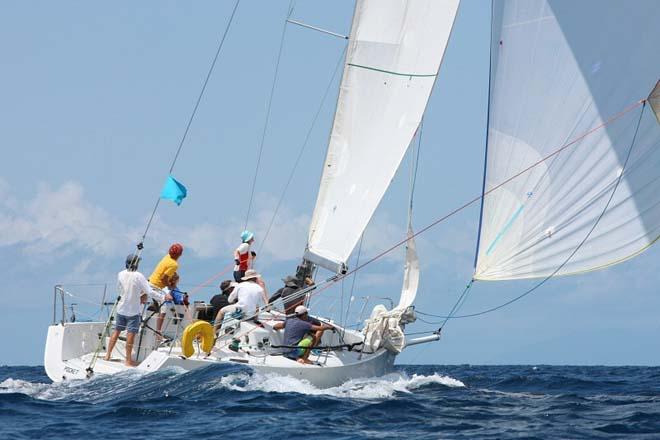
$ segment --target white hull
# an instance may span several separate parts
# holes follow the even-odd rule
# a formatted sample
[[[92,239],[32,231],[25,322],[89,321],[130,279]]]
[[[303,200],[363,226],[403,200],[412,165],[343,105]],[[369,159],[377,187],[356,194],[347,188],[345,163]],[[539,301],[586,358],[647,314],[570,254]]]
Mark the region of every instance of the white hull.
[[[309,358],[314,364],[304,365],[277,353],[283,350],[272,347],[281,344],[281,332],[272,330],[274,315],[267,314],[262,320],[264,326],[260,327],[250,322],[242,322],[229,334],[219,338],[211,354],[197,353],[189,358],[182,357],[181,346],[158,346],[152,332],[144,332],[138,359],[140,363],[136,370],[146,372],[155,372],[171,366],[190,370],[214,364],[240,364],[261,373],[293,376],[307,381],[320,388],[336,386],[354,378],[380,376],[392,371],[396,355],[384,349],[380,349],[370,355],[346,349],[338,349],[326,351],[313,351]],[[93,375],[113,374],[135,368],[125,366],[123,357],[125,349],[122,339],[117,342],[111,361],[104,360],[107,338],[95,361],[93,359],[98,346],[99,336],[103,331],[105,322],[71,323],[51,325],[48,330],[44,361],[46,373],[55,382],[88,378]],[[344,333],[326,331],[320,346],[337,346],[361,341],[361,333],[347,329]],[[240,339],[241,347],[236,351],[229,348],[234,337]],[[137,352],[139,334],[135,342],[134,357]],[[175,335],[180,333],[180,329],[170,329]],[[88,374],[88,369],[93,363],[93,374]],[[178,326],[185,326],[189,321],[183,320]]]

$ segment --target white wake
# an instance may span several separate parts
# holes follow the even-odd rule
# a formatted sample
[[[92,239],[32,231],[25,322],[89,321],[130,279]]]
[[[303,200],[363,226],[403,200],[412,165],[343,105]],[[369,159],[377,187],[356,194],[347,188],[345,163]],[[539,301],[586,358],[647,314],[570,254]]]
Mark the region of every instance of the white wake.
[[[316,387],[306,380],[285,376],[270,374],[240,372],[224,376],[218,380],[214,387],[228,389],[242,392],[255,391],[281,393],[296,393],[308,395],[322,395],[343,398],[371,400],[395,398],[397,393],[411,393],[415,390],[428,385],[437,384],[452,388],[465,386],[461,381],[453,378],[435,373],[431,375],[419,375],[415,374],[411,376],[401,373],[393,373],[385,376],[373,378],[354,379],[336,387],[322,389]]]
[[[308,381],[287,376],[240,371],[211,378],[205,378],[203,386],[212,389],[224,389],[241,392],[296,393],[301,394],[365,400],[378,400],[395,398],[399,393],[411,393],[426,386],[437,384],[450,388],[466,386],[459,380],[436,373],[429,375],[394,373],[380,377],[353,379],[339,386],[325,389],[316,387]],[[98,403],[114,400],[127,395],[138,394],[161,390],[167,395],[171,382],[186,371],[177,369],[154,376],[133,369],[113,375],[100,375],[89,380],[81,380],[58,383],[42,383],[10,378],[0,382],[0,394],[19,393],[41,400],[60,401],[71,400]],[[199,378],[192,377],[189,390],[200,385]],[[148,379],[144,376],[153,376]]]
[[[76,380],[57,383],[50,383],[32,382],[19,379],[8,378],[0,383],[0,394],[19,393],[38,399],[54,401],[61,400],[72,400],[96,403],[111,400],[135,387],[140,386],[142,379],[146,374],[137,370],[129,370],[113,375],[99,375],[89,380]]]

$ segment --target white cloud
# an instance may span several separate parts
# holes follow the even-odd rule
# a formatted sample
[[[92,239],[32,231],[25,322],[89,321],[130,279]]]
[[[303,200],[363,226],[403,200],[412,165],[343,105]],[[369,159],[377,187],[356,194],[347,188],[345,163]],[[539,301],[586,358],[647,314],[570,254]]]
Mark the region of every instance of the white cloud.
[[[58,187],[41,184],[34,196],[28,200],[16,200],[7,182],[0,178],[0,247],[17,246],[22,254],[40,262],[51,261],[64,255],[80,254],[81,261],[86,261],[85,267],[91,267],[90,257],[115,257],[133,245],[142,232],[142,225],[148,217],[142,218],[138,225],[126,225],[87,199],[83,188],[78,182],[68,182]],[[242,218],[228,218],[218,225],[207,222],[189,225],[173,225],[156,215],[149,234],[146,252],[159,254],[174,241],[182,242],[187,250],[200,258],[226,257],[227,261],[231,261],[232,252],[239,241],[239,235],[242,229]],[[301,256],[304,249],[309,216],[305,214],[291,214],[291,210],[283,205],[273,224],[266,243],[259,241],[265,234],[274,212],[274,201],[263,195],[259,199],[261,209],[257,211],[251,226],[257,237],[257,250],[263,245],[261,259],[274,262],[296,259]]]
[[[40,185],[34,198],[28,201],[19,201],[12,197],[7,183],[3,182],[0,192],[0,206],[2,210],[0,217],[0,246],[18,245],[25,255],[43,257],[68,254],[78,250],[87,250],[96,255],[107,255],[118,251],[118,246],[123,236],[120,228],[113,227],[114,224],[108,213],[85,200],[83,188],[79,184],[72,182],[65,183],[61,187],[53,189],[46,185]]]
[[[306,214],[293,214],[291,209],[285,205],[280,207],[267,236],[266,235],[275,210],[275,199],[267,195],[261,194],[256,198],[255,205],[259,207],[249,224],[249,229],[255,233],[255,244],[252,250],[259,251],[258,260],[260,266],[267,263],[294,260],[301,257],[305,247],[310,216]],[[166,249],[172,241],[178,241],[200,258],[226,258],[230,263],[233,259],[232,252],[239,243],[244,220],[237,215],[221,219],[221,223],[215,224],[206,222],[190,225],[177,226],[166,223],[161,217],[156,217],[149,235],[151,240],[156,240],[155,247]]]
[[[88,199],[82,186],[76,182],[68,182],[58,187],[41,184],[34,196],[25,200],[15,200],[9,185],[0,178],[0,247],[15,246],[32,264],[51,264],[65,255],[77,260],[65,281],[94,281],[107,278],[108,261],[116,261],[118,255],[123,256],[136,242],[147,219],[147,215],[128,226]],[[145,252],[150,255],[160,256],[174,240],[183,243],[188,254],[202,259],[217,259],[231,263],[233,249],[238,243],[244,220],[237,215],[226,217],[218,224],[206,221],[189,224],[171,224],[158,214],[154,219],[147,241]],[[249,227],[255,232],[257,240],[255,249],[260,251],[257,268],[268,273],[272,266],[285,261],[295,261],[300,258],[305,247],[310,217],[309,213],[296,213],[288,206],[282,205],[266,238],[266,233],[273,215],[277,199],[261,193],[257,198],[257,209]],[[360,275],[358,283],[364,288],[394,288],[398,294],[403,269],[404,247],[400,246],[369,267],[369,273]],[[373,221],[366,233],[361,257],[363,263],[405,237],[405,231],[384,213]],[[423,267],[458,264],[455,258],[436,254],[446,254],[446,242],[441,244],[421,236],[417,243]],[[354,258],[349,265],[355,266]]]

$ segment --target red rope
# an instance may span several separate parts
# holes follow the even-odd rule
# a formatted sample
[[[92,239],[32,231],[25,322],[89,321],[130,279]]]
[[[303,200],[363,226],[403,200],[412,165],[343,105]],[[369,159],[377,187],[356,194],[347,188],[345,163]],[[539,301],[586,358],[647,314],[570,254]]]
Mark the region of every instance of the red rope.
[[[379,259],[403,244],[423,233],[438,224],[461,211],[525,173],[542,163],[577,143],[589,135],[605,127],[646,102],[646,98],[639,101],[625,108],[599,125],[583,133],[576,138],[562,146],[550,154],[534,163],[521,171],[480,195],[474,198],[440,218],[408,237],[395,244],[364,263],[351,270],[334,280],[334,282],[338,281],[356,272],[371,263]]]
[[[485,192],[481,195],[477,196],[409,236],[393,245],[370,259],[346,273],[331,280],[325,285],[308,293],[310,297],[318,294],[327,289],[339,281],[358,271],[389,253],[400,246],[463,210],[493,192],[551,158],[582,140],[589,135],[605,127],[646,102],[645,98],[625,108],[620,112],[614,115],[599,125],[583,133],[571,141],[563,145],[553,152],[512,176]],[[230,265],[191,291],[193,293],[206,286],[229,270],[234,265]]]
[[[210,278],[208,279],[191,290],[190,294],[192,297],[192,294],[200,290],[205,287],[209,286],[212,282],[226,273],[235,265],[232,263],[224,268],[223,270],[217,273]]]

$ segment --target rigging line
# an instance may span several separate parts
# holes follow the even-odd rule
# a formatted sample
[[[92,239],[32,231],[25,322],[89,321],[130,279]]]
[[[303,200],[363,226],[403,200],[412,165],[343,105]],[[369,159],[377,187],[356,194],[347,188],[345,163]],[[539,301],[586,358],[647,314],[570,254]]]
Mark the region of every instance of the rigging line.
[[[244,229],[247,229],[249,219],[252,208],[253,199],[262,156],[265,139],[270,119],[272,103],[279,73],[279,69],[285,38],[287,26],[287,21],[290,17],[293,11],[294,1],[292,0],[289,5],[287,16],[283,23],[279,47],[271,89],[267,103],[266,115],[260,141],[254,176],[252,182],[248,206],[244,225]]]
[[[284,188],[281,193],[275,209],[271,218],[264,236],[260,241],[260,245],[257,253],[260,254],[263,247],[268,237],[285,196],[292,181],[299,163],[308,144],[310,138],[319,116],[323,108],[328,95],[331,89],[344,57],[346,52],[346,45],[340,55],[328,85],[323,95],[319,106],[312,120],[312,122],[297,156]]]
[[[409,209],[412,213],[414,195],[414,191],[415,191],[418,172],[420,155],[422,144],[423,127],[424,119],[420,121],[418,136],[418,142],[416,154],[414,159],[413,166],[410,192]]]
[[[168,172],[168,174],[171,174],[177,161],[188,134],[190,128],[204,94],[206,88],[215,66],[236,13],[236,12],[241,0],[236,0],[231,14],[223,33],[201,89],[180,141],[177,149]],[[138,247],[139,252],[141,252],[141,246],[145,239],[159,205],[160,201],[160,197],[158,197]]]
[[[484,198],[486,187],[486,179],[488,150],[488,143],[490,120],[491,94],[492,61],[493,27],[494,13],[493,0],[491,0],[490,39],[489,37],[489,59],[488,82],[487,107],[485,133],[484,160],[482,188],[482,193],[477,235],[475,254],[473,266],[475,271],[476,270],[479,251],[479,247],[481,236],[481,231],[483,219]]]
[[[586,242],[589,238],[607,211],[613,199],[619,185],[622,179],[636,140],[644,111],[646,107],[646,100],[644,100],[632,139],[630,146],[627,153],[626,158],[622,166],[622,171],[618,176],[616,182],[608,200],[604,208],[584,238],[565,260],[553,272],[531,288],[514,298],[502,304],[476,313],[454,316],[451,313],[446,316],[442,316],[419,312],[422,315],[442,318],[446,318],[442,325],[449,319],[453,319],[473,317],[487,314],[505,307],[517,301],[530,294],[547,282],[559,272],[573,257]]]
[[[194,287],[189,293],[191,296],[198,291],[205,287],[207,287],[214,281],[221,276],[228,272],[234,265],[235,264],[231,263],[221,270],[205,281]]]
[[[340,305],[339,312],[340,320],[339,325],[343,327],[343,318],[342,320],[343,315],[344,295],[344,285],[345,279],[341,279],[341,290]]]
[[[290,296],[292,300],[308,294],[312,296],[319,294],[344,278],[351,275],[384,256],[405,243],[423,233],[456,214],[515,179],[547,160],[555,156],[570,147],[574,145],[591,134],[607,126],[641,105],[646,106],[646,99],[642,99],[630,105],[597,126],[582,133],[577,137],[519,172],[511,176],[493,187],[484,193],[470,200],[429,224],[415,233],[396,243],[365,262],[344,274],[338,274],[315,285],[301,289]]]
[[[447,322],[453,315],[457,311],[462,300],[466,297],[472,286],[474,282],[474,279],[471,279],[457,300],[447,316],[440,326],[439,331],[441,331]]]
[[[408,241],[412,238],[414,238],[470,206],[484,197],[497,190],[513,180],[519,177],[535,167],[577,143],[589,135],[605,127],[637,107],[641,105],[645,105],[646,100],[640,100],[624,109],[597,126],[583,133],[576,138],[560,147],[553,152],[533,163],[524,169],[501,182],[485,192],[481,195],[477,196],[458,207],[406,238],[396,243],[362,264],[342,275],[345,277],[359,270],[384,256]]]
[[[357,275],[357,273],[353,274],[350,292],[348,305],[345,314],[345,318],[342,322],[347,322],[349,318],[350,309],[353,302],[353,296]],[[356,266],[359,265],[361,254],[364,235],[364,231],[360,237],[358,248],[358,252],[356,258]],[[342,336],[343,338],[343,333]]]
[[[405,336],[412,336],[424,334],[437,334],[437,330],[426,330],[428,331],[423,331],[407,333],[404,333]]]

